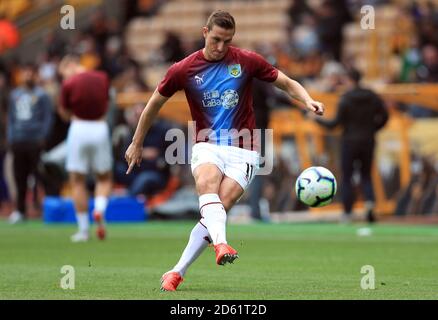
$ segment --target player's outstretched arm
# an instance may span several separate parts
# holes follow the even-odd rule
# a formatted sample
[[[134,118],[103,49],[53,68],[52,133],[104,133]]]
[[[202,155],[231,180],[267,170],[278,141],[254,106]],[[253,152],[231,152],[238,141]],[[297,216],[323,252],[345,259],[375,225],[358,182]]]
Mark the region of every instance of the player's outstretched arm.
[[[156,89],[151,97],[148,102],[141,115],[135,132],[131,143],[125,153],[125,158],[128,164],[128,169],[126,174],[129,174],[132,170],[135,164],[140,165],[142,158],[143,141],[156,116],[158,112],[162,106],[168,99],[168,97],[162,96]]]
[[[306,108],[311,111],[318,115],[323,115],[324,111],[324,106],[321,102],[313,100],[305,89],[301,84],[294,80],[289,78],[282,72],[278,70],[278,76],[274,84],[277,87],[283,90],[287,93],[293,98],[297,99],[304,103]]]

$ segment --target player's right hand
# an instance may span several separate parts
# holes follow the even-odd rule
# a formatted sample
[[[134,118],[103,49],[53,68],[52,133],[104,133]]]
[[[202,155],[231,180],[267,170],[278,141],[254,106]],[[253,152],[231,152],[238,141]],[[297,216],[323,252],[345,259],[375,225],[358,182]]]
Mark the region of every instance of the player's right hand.
[[[125,160],[127,161],[128,167],[126,174],[129,174],[132,170],[135,164],[139,166],[142,160],[142,153],[143,149],[142,146],[139,146],[133,143],[131,143],[125,153]]]

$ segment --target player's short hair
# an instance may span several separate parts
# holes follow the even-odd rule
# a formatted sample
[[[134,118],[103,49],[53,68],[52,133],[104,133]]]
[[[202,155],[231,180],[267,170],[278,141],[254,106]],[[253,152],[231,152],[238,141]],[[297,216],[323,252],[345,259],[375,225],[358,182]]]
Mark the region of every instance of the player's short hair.
[[[235,30],[235,21],[232,15],[229,13],[225,11],[219,10],[215,10],[209,17],[206,25],[209,31],[211,31],[214,25],[216,25],[224,29],[229,30]]]

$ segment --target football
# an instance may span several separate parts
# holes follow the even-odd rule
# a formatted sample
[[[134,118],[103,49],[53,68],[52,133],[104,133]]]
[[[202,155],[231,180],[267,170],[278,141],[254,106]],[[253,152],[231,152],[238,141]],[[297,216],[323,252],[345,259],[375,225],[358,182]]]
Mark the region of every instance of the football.
[[[299,200],[310,207],[322,207],[332,202],[337,190],[337,186],[336,179],[332,172],[326,168],[319,166],[314,166],[308,168],[301,173],[297,179],[295,186],[296,195]]]

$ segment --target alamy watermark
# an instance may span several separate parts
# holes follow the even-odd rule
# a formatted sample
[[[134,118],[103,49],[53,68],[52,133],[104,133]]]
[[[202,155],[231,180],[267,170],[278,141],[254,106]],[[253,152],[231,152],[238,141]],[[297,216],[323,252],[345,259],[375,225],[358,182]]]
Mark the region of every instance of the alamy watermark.
[[[60,10],[60,14],[62,14],[63,15],[60,21],[60,25],[61,29],[66,30],[74,30],[75,28],[75,10],[73,6],[71,5],[63,5]]]
[[[375,270],[373,266],[369,265],[365,265],[361,267],[361,274],[365,274],[361,279],[360,285],[363,290],[367,290],[371,289],[371,290],[375,289]]]
[[[360,22],[361,29],[366,30],[375,29],[375,11],[373,6],[371,5],[363,5],[361,8],[360,12],[362,15]]]
[[[65,290],[74,290],[75,288],[75,270],[73,266],[69,265],[63,265],[60,270],[61,274],[66,274],[61,278],[60,283],[60,287]]]

